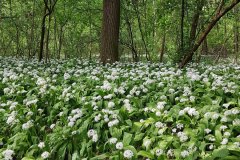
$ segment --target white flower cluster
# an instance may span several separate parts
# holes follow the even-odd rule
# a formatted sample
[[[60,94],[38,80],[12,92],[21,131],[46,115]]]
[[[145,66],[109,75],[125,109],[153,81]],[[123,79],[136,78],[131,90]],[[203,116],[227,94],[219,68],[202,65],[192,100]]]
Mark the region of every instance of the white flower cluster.
[[[125,158],[130,159],[134,156],[133,152],[130,150],[125,150],[123,155],[124,155]]]
[[[116,142],[116,149],[121,150],[123,149],[123,143],[122,142],[118,142],[117,144]]]
[[[194,108],[187,107],[185,108],[184,109],[179,111],[179,115],[181,116],[187,113],[188,115],[192,117],[192,116],[197,117],[199,116],[199,112]]]
[[[117,142],[117,138],[112,137],[112,138],[109,139],[110,144],[116,144]]]
[[[78,119],[82,117],[83,114],[82,113],[81,109],[77,108],[78,109],[75,109],[71,111],[71,114],[72,115],[68,116],[68,122],[69,120],[68,125],[69,127],[73,127],[75,123]]]
[[[12,160],[13,159],[14,151],[9,149],[6,150],[2,152],[2,153],[4,157],[4,160]]]
[[[23,124],[22,127],[23,130],[26,130],[34,126],[33,121],[34,120],[29,120],[29,121]]]
[[[44,142],[40,142],[38,145],[39,148],[42,149],[45,147],[45,143]]]
[[[155,153],[157,157],[158,157],[162,155],[163,155],[164,151],[161,149],[156,149]]]
[[[73,95],[74,91],[71,91],[71,86],[70,86],[66,88],[64,88],[62,93],[61,98],[65,100],[66,102],[70,100],[70,98],[73,98]]]
[[[38,99],[24,99],[23,103],[27,106],[36,105],[36,104],[38,101]]]
[[[70,74],[68,73],[64,73],[64,80],[66,80],[70,78],[71,78]]]
[[[127,99],[126,99],[123,101],[124,105],[124,106],[129,113],[133,112],[132,111],[132,107],[129,100]]]
[[[98,140],[98,135],[96,131],[92,129],[90,129],[87,134],[88,134],[88,137],[91,138],[93,142],[97,142]]]
[[[111,84],[107,81],[104,81],[102,86],[100,88],[107,91],[110,91],[112,88]]]
[[[157,109],[162,110],[160,111],[164,110],[164,108],[166,104],[166,102],[158,102],[157,105]]]
[[[49,152],[45,151],[41,154],[41,156],[44,160],[45,159],[49,158],[50,154]]]
[[[179,136],[180,142],[186,142],[188,140],[188,136],[183,132],[178,132],[177,134],[178,138]]]
[[[42,94],[46,92],[47,86],[47,81],[43,78],[41,77],[40,76],[37,80],[36,84],[40,87],[40,93]]]
[[[12,111],[8,118],[7,119],[6,123],[9,125],[12,125],[16,123],[17,122],[16,118],[17,112],[16,111]]]

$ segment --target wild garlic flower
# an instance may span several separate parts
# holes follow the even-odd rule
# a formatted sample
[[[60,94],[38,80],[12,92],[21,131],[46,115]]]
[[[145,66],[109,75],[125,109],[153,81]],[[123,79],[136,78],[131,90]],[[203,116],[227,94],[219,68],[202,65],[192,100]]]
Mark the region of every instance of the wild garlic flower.
[[[45,143],[44,142],[40,142],[38,145],[39,148],[42,149],[45,147]]]
[[[4,160],[12,160],[13,159],[14,151],[9,149],[8,149],[2,152],[3,157],[4,155]]]
[[[45,159],[49,158],[50,154],[49,152],[45,151],[41,154],[41,156],[44,160]]]
[[[125,158],[130,159],[134,156],[133,152],[130,150],[125,150],[123,154]]]
[[[116,149],[121,150],[123,149],[123,143],[122,142],[118,142],[117,144],[116,142]]]
[[[158,156],[158,157],[162,155],[163,155],[163,150],[161,149],[157,149],[155,152],[156,156]]]

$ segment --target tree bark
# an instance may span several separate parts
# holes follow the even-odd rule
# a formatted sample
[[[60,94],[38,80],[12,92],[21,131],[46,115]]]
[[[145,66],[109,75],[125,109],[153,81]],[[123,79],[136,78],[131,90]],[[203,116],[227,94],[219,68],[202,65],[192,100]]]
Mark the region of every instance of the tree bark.
[[[119,60],[118,50],[119,42],[119,38],[120,18],[120,0],[103,0],[103,16],[102,25],[101,44],[101,49],[100,53],[101,61],[103,64],[109,63],[113,63]]]
[[[48,24],[47,33],[46,37],[47,35],[46,40],[46,49],[45,62],[46,62],[46,64],[49,59],[49,42],[50,32],[51,20],[51,16],[48,17]]]
[[[234,10],[235,18],[234,27],[233,25],[234,35],[234,51],[235,53],[234,52],[235,56],[235,63],[237,63],[239,54],[239,19],[240,21],[239,14],[239,7],[236,7]]]
[[[63,34],[63,27],[65,26],[61,26],[60,28],[59,39],[59,44],[58,55],[58,59],[61,59],[61,52],[62,48]]]
[[[50,6],[48,6],[48,2],[49,2],[48,0],[44,0],[45,7],[44,8],[44,14],[42,19],[41,28],[41,35],[40,46],[40,50],[39,54],[38,61],[41,62],[43,58],[44,46],[45,31],[46,29],[45,22],[46,24],[46,18],[51,15],[57,2],[57,0],[56,0],[52,3],[51,4],[51,0],[50,1]]]
[[[184,23],[185,9],[185,1],[183,0],[181,2],[181,23],[180,24],[181,36],[180,49],[182,55],[184,51]]]
[[[164,31],[163,38],[162,39],[162,43],[160,55],[160,62],[163,62],[163,58],[165,51],[166,35],[166,31]]]
[[[208,46],[207,37],[203,42],[201,51],[201,55],[207,55],[208,53]]]
[[[45,12],[47,12],[47,8],[45,4],[44,11],[44,15],[42,19],[41,28],[41,33],[40,46],[40,50],[39,54],[38,61],[41,62],[43,58],[44,46],[44,42],[45,32],[46,26],[45,25],[46,17],[49,15]]]
[[[148,62],[150,60],[150,56],[148,50],[144,36],[143,30],[142,27],[141,19],[138,6],[138,1],[132,0],[134,9],[137,17],[138,26],[140,31],[141,36],[145,51],[145,55]]]
[[[240,0],[233,0],[231,4],[224,9],[222,11],[223,6],[221,6],[221,9],[218,9],[216,14],[212,19],[204,30],[201,34],[199,38],[195,44],[190,48],[188,53],[184,56],[182,60],[179,64],[179,68],[183,68],[187,63],[191,61],[193,56],[195,52],[199,47],[202,43],[213,28],[220,19],[227,13],[237,5],[240,1]]]
[[[197,3],[197,7],[195,12],[193,18],[191,26],[191,28],[189,41],[189,45],[191,48],[194,44],[196,39],[196,34],[198,26],[200,16],[203,6],[204,5],[203,0],[198,1],[200,0],[198,0]]]

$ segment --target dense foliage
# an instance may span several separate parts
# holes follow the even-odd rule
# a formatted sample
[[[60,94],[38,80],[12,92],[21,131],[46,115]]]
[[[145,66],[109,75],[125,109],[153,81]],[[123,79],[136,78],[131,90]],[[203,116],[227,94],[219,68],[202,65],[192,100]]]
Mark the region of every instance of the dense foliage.
[[[0,55],[26,56],[30,58],[38,56],[39,52],[42,22],[43,15],[45,14],[45,8],[44,1],[53,2],[57,3],[50,17],[46,19],[45,40],[44,54],[48,54],[49,58],[81,57],[88,58],[98,58],[99,54],[100,42],[102,23],[103,0],[80,1],[72,0],[65,1],[63,0],[39,0],[0,0]],[[121,0],[121,17],[119,46],[120,59],[126,61],[133,60],[132,54],[136,54],[139,60],[146,60],[146,54],[149,54],[149,60],[155,61],[159,61],[161,52],[164,52],[164,56],[163,61],[172,61],[176,62],[181,57],[200,34],[212,18],[221,2],[220,0],[201,0],[203,4],[197,24],[196,34],[193,40],[190,35],[197,7],[200,0],[184,1],[184,15],[181,15],[182,9],[181,1],[169,0]],[[234,43],[239,43],[239,10],[239,6],[235,6],[235,10],[231,11],[218,22],[215,27],[208,36],[202,47],[198,51],[202,54],[208,54],[217,56],[219,54],[238,54]],[[181,42],[181,29],[180,25],[182,16],[184,16],[183,33],[183,42]],[[233,0],[225,0],[224,8],[230,4]],[[183,43],[183,51],[180,50],[181,43]]]
[[[182,70],[170,65],[143,63],[119,63],[103,66],[99,63],[79,60],[51,61],[51,64],[44,64],[33,61],[27,61],[1,57],[0,64],[0,158],[8,160],[13,158],[26,160],[39,159],[90,159],[94,160],[105,159],[207,159],[233,159],[237,160],[240,156],[240,101],[239,97],[240,85],[240,66],[233,64],[220,64],[215,66],[203,64],[198,66],[194,64]]]

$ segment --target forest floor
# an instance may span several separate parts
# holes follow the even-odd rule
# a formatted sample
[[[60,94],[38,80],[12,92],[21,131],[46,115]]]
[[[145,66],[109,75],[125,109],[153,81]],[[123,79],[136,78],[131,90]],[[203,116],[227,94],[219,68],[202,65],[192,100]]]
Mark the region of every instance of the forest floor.
[[[103,66],[98,63],[77,60],[53,61],[49,64],[40,64],[35,61],[22,61],[12,58],[1,58],[0,65],[0,159],[14,158],[28,160],[39,159],[74,159],[90,159],[94,160],[105,159],[185,159],[233,159],[237,160],[240,156],[240,66],[235,64],[225,64],[221,63],[215,66],[206,64],[192,65],[181,70],[171,65],[143,63],[119,63]]]

